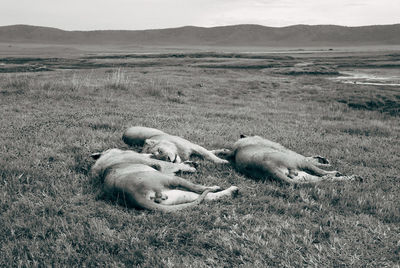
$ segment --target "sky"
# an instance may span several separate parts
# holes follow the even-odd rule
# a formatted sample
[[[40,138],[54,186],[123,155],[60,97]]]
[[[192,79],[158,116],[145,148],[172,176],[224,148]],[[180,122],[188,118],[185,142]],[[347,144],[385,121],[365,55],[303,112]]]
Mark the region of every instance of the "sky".
[[[347,26],[356,26],[400,23],[400,0],[0,0],[0,26],[19,24],[24,24],[53,27],[68,30],[108,30],[112,29],[131,30],[153,29],[179,27],[188,25],[206,27],[242,24],[257,24],[275,27],[280,27],[298,24],[331,24]]]

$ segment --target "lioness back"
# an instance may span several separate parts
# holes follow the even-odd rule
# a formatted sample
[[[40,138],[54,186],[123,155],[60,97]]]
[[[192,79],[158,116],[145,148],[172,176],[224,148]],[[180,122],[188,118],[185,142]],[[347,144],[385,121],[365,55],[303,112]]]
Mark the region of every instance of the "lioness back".
[[[304,156],[293,151],[287,148],[280,144],[263,138],[258,136],[251,136],[245,138],[239,139],[234,145],[234,149],[237,151],[244,150],[242,149],[250,147],[253,148],[249,152],[249,156],[255,154],[263,154],[265,158],[270,154],[274,154],[274,159],[281,159],[285,162],[290,163],[294,162],[299,163],[306,160]]]
[[[142,146],[143,145],[145,140],[157,135],[167,134],[162,131],[157,129],[139,126],[134,126],[129,128],[124,132],[124,133],[122,138],[125,143],[131,146],[136,145]]]

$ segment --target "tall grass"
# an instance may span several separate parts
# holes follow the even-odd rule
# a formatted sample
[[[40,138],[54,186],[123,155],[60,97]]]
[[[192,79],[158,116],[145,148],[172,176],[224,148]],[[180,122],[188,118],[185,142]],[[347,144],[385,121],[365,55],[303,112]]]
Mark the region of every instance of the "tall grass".
[[[108,87],[111,89],[113,89],[128,90],[132,85],[132,83],[127,74],[120,68],[119,68],[109,73],[109,74],[107,78],[106,85]]]
[[[254,267],[282,266],[287,267],[311,266],[324,267],[348,266],[363,267],[392,267],[399,264],[400,219],[399,204],[399,133],[398,116],[376,110],[355,109],[337,100],[338,91],[345,97],[367,96],[357,91],[347,91],[349,85],[340,85],[316,76],[287,76],[258,70],[189,68],[178,64],[174,67],[163,67],[68,70],[30,74],[0,74],[0,104],[2,115],[0,119],[0,243],[1,249],[0,266],[48,266],[233,267],[237,266]],[[172,214],[136,210],[124,207],[112,200],[102,200],[98,179],[90,177],[91,153],[114,147],[128,149],[121,139],[122,132],[130,125],[142,125],[161,129],[169,133],[179,135],[210,149],[230,146],[242,134],[257,134],[278,142],[304,155],[320,154],[330,159],[334,168],[346,174],[356,174],[362,177],[362,181],[332,183],[328,182],[314,185],[284,185],[271,181],[256,181],[239,174],[231,166],[221,166],[201,160],[196,174],[181,174],[192,182],[225,187],[236,184],[242,193],[236,198],[201,204],[195,208]],[[381,94],[393,96],[392,92],[381,90]],[[377,91],[373,86],[364,90]]]

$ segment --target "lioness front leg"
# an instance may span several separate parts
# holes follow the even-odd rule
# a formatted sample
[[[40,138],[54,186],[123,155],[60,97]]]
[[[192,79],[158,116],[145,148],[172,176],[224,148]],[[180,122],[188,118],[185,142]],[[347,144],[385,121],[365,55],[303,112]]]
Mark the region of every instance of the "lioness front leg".
[[[305,157],[307,161],[313,164],[318,167],[329,167],[331,166],[329,160],[324,157],[317,155],[316,156],[306,157]]]
[[[172,175],[180,171],[185,172],[191,173],[196,172],[196,168],[184,163],[178,163],[180,164],[168,162],[157,160],[153,160],[152,165],[159,165],[160,167],[159,171],[165,174],[169,174]]]
[[[229,161],[224,159],[222,159],[216,156],[213,152],[208,150],[204,148],[199,146],[200,147],[198,147],[194,149],[194,153],[199,155],[205,158],[206,159],[218,164],[222,164],[229,163]]]

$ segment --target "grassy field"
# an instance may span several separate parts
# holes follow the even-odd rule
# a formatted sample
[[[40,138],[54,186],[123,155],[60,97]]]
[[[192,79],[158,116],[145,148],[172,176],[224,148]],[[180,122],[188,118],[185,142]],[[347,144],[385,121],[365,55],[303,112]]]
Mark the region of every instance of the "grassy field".
[[[184,54],[96,56],[73,58],[0,58],[0,219],[0,266],[59,266],[224,267],[242,266],[251,267],[279,266],[284,267],[315,266],[392,267],[400,264],[400,175],[400,94],[399,87],[351,84],[346,84],[330,79],[341,71],[356,68],[399,68],[400,54],[379,52],[360,54],[312,54],[290,55],[195,53]],[[128,149],[121,139],[123,131],[132,124],[154,127],[186,138],[209,149],[231,146],[241,134],[256,134],[280,143],[293,150],[306,155],[320,154],[331,160],[333,168],[345,174],[355,174],[364,178],[359,181],[300,185],[283,185],[273,181],[255,181],[236,172],[233,168],[200,161],[198,173],[181,175],[189,180],[201,184],[240,187],[240,195],[236,198],[204,203],[195,208],[172,214],[136,210],[118,205],[114,200],[102,200],[98,179],[90,177],[91,153],[114,147]]]

